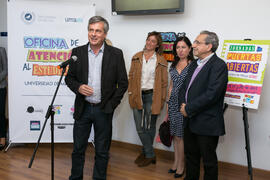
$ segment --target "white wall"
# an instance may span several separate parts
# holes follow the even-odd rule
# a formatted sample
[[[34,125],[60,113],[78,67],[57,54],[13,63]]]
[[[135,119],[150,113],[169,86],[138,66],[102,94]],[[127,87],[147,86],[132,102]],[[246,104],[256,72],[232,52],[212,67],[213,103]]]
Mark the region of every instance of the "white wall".
[[[186,32],[192,42],[201,30],[207,30],[214,31],[219,35],[221,45],[224,40],[233,39],[242,39],[249,38],[259,40],[270,40],[270,25],[268,21],[270,18],[270,0],[228,0],[224,1],[216,0],[186,0],[185,5],[185,12],[182,14],[158,15],[138,16],[111,16],[111,0],[90,0],[89,3],[96,3],[96,14],[103,16],[110,22],[110,29],[108,38],[112,41],[113,45],[122,49],[125,57],[127,70],[129,70],[132,55],[143,48],[145,42],[146,34],[152,30],[161,31]],[[268,170],[270,170],[270,118],[270,96],[266,93],[270,91],[270,82],[269,78],[270,74],[270,63],[268,63],[262,93],[260,105],[258,110],[249,110],[248,113],[252,163],[253,167]],[[226,135],[220,139],[218,150],[218,156],[220,161],[228,162],[247,166],[245,146],[245,139],[241,108],[235,107],[229,107],[225,114],[226,131]],[[115,112],[113,126],[113,139],[134,144],[140,144],[135,128],[132,112],[128,105],[127,93],[122,102]],[[161,124],[161,119],[165,116],[164,111],[158,121],[157,125]],[[165,149],[162,145],[156,144],[156,148]],[[3,9],[2,0],[0,0],[1,4],[0,10],[1,14]],[[220,56],[221,46],[216,53]],[[83,2],[88,0],[79,0]]]
[[[265,40],[270,40],[270,25],[267,20],[270,19],[270,0],[264,0],[255,1],[251,0],[228,0],[224,1],[216,0],[185,0],[185,12],[182,14],[160,15],[136,16],[111,16],[111,3],[107,0],[95,0],[96,5],[97,15],[101,15],[107,18],[111,25],[111,29],[109,33],[109,37],[112,41],[114,45],[123,49],[125,56],[127,69],[129,69],[132,55],[143,48],[147,32],[154,30],[161,31],[186,32],[188,37],[193,41],[200,31],[205,29],[214,31],[219,35],[221,44],[226,39],[243,39],[247,38]],[[266,94],[270,91],[270,83],[269,78],[270,63],[268,63],[264,83],[259,110],[250,110],[248,111],[251,152],[253,167],[270,170],[270,121],[269,116],[270,102],[269,104],[270,96]],[[225,114],[226,130],[226,135],[220,139],[220,143],[218,147],[218,156],[220,161],[228,162],[243,165],[247,165],[245,146],[245,139],[241,108],[235,107],[229,107]],[[131,110],[128,106],[127,95],[126,95],[123,102],[117,110],[114,121],[113,139],[132,143],[141,144],[136,133]],[[220,56],[221,46],[216,53]],[[157,148],[163,148],[162,146],[156,145]],[[158,124],[160,124],[162,118],[160,118]],[[164,117],[164,110],[161,116]]]

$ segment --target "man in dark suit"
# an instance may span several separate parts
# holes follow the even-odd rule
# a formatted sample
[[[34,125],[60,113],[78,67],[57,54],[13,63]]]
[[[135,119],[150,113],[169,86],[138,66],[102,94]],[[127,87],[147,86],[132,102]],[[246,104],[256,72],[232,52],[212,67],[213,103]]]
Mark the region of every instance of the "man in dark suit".
[[[199,180],[200,172],[200,160],[202,157],[204,168],[204,180],[218,180],[218,165],[216,152],[219,136],[220,136],[225,134],[223,111],[223,103],[228,80],[228,71],[225,62],[216,55],[215,52],[218,47],[219,41],[217,36],[214,32],[202,31],[192,45],[194,55],[199,58],[190,64],[188,75],[181,92],[180,102],[182,102],[180,109],[181,113],[186,117],[184,123],[185,128],[184,133],[184,143],[186,162],[186,175],[185,180]]]
[[[6,103],[7,85],[7,76],[8,72],[7,61],[7,56],[5,48],[1,47],[0,48],[0,151],[4,149],[6,141],[6,119],[5,115],[6,109]]]
[[[111,142],[112,130],[112,121],[114,109],[118,106],[128,86],[127,75],[122,51],[120,49],[107,45],[105,40],[109,27],[107,20],[99,16],[95,16],[89,19],[88,28],[88,36],[89,42],[88,44],[72,49],[72,56],[77,56],[78,60],[70,64],[68,73],[65,79],[67,86],[76,94],[74,118],[75,120],[73,132],[74,145],[72,155],[72,166],[70,180],[83,180],[83,170],[85,158],[85,152],[92,125],[93,123],[95,136],[94,138],[95,148],[95,161],[93,173],[93,179],[106,179],[106,174],[109,157],[109,150]]]

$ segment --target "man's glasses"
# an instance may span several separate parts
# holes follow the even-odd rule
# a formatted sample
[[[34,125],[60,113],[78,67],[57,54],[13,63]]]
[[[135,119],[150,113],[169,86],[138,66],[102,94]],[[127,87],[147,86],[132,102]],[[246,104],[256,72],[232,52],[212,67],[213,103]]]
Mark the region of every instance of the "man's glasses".
[[[205,42],[201,42],[197,40],[196,40],[192,43],[197,45],[206,44]]]

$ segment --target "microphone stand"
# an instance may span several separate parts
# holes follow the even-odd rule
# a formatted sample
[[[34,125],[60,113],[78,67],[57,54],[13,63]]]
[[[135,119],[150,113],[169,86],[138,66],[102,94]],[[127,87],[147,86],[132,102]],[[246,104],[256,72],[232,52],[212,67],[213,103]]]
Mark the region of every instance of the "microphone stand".
[[[64,74],[66,70],[66,67],[63,67],[61,76],[60,78],[56,89],[52,100],[50,106],[49,104],[48,109],[45,117],[45,121],[43,125],[42,129],[35,147],[33,154],[29,163],[28,168],[31,168],[32,166],[33,161],[35,157],[37,150],[39,146],[40,142],[42,136],[48,119],[51,117],[51,180],[54,180],[54,116],[55,112],[53,110],[53,104],[55,99],[61,82]]]

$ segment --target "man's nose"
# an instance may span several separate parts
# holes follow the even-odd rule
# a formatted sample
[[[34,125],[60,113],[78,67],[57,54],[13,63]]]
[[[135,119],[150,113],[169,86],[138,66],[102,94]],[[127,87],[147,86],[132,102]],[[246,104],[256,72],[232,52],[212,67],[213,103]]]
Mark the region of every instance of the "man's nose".
[[[92,35],[96,35],[96,31],[92,31]]]

